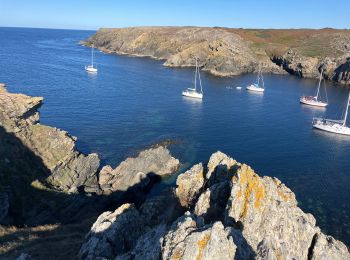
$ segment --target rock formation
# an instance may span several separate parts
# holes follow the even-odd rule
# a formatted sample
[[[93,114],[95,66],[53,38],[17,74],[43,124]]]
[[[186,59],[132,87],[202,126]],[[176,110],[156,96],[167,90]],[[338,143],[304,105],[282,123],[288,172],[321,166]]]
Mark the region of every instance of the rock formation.
[[[164,66],[177,67],[195,66],[195,56],[199,59],[200,66],[203,70],[218,76],[231,76],[246,73],[257,72],[259,63],[264,73],[274,73],[281,74],[286,72],[301,77],[318,78],[321,68],[325,69],[325,78],[346,84],[350,83],[350,69],[349,65],[350,51],[349,43],[350,35],[349,30],[335,30],[331,29],[313,30],[252,30],[221,28],[176,27],[131,27],[133,28],[110,29],[102,29],[82,43],[90,46],[94,46],[107,53],[112,53],[151,57],[157,59],[165,60]]]
[[[75,192],[77,188],[84,185],[89,182],[91,178],[95,178],[96,173],[100,163],[97,154],[84,155],[76,150],[75,144],[76,138],[71,136],[66,132],[53,127],[46,126],[39,123],[39,113],[37,110],[42,104],[43,98],[39,97],[31,97],[21,94],[14,94],[8,93],[3,85],[0,91],[0,125],[7,133],[11,133],[15,136],[36,155],[42,159],[43,163],[51,173],[47,180],[51,185],[60,190]]]
[[[83,259],[94,259],[99,257],[111,259],[253,259],[350,259],[349,251],[343,243],[323,234],[317,226],[314,217],[310,214],[304,213],[297,205],[294,193],[276,178],[258,176],[249,166],[240,163],[220,152],[213,154],[206,165],[198,164],[178,176],[176,188],[165,207],[154,207],[155,203],[145,202],[139,210],[129,204],[123,205],[114,211],[104,213],[97,219],[80,250],[79,257]],[[148,200],[158,201],[157,205],[166,198],[160,198],[154,197]],[[168,217],[164,218],[159,216],[166,213]],[[169,207],[178,209],[168,211]]]
[[[125,191],[142,183],[141,189],[145,189],[154,177],[168,175],[178,170],[180,164],[178,160],[172,157],[167,149],[161,146],[159,147],[150,149],[143,151],[135,158],[129,158],[123,162],[116,168],[114,170],[109,166],[103,167],[99,174],[99,180],[98,180],[101,190],[106,194],[118,191]]]

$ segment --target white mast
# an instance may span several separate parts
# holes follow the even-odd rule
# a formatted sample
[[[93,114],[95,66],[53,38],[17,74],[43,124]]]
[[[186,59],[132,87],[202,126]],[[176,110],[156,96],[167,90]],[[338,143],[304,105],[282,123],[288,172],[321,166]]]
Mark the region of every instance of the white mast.
[[[196,85],[197,87],[197,81],[196,83],[197,79],[197,66],[198,68],[197,63],[197,57],[196,59],[196,64],[195,77],[195,83],[194,81],[195,85],[195,90],[197,91]]]
[[[349,90],[349,94],[346,107],[345,115],[343,125],[344,127],[346,124],[348,113],[349,106],[350,100],[350,92]]]
[[[92,59],[91,64],[93,68],[93,49],[94,49],[92,44]]]
[[[197,67],[198,71],[199,81],[201,92],[202,93],[203,93],[201,81],[199,69],[198,62],[197,63]]]
[[[318,101],[318,97],[321,84],[323,72],[323,69],[321,69],[320,77],[318,85],[317,93],[316,97],[316,101]]]

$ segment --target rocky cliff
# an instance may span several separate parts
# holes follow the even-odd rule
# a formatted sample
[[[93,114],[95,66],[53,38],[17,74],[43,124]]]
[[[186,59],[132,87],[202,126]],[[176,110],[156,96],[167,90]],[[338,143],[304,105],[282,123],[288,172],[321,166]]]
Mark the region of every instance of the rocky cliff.
[[[315,30],[253,30],[221,28],[179,27],[131,27],[133,28],[109,29],[102,29],[82,43],[90,46],[94,46],[105,52],[150,57],[165,60],[164,66],[179,67],[194,66],[195,62],[194,57],[198,58],[202,69],[215,75],[224,76],[232,76],[244,73],[257,72],[259,63],[264,73],[289,73],[302,77],[317,78],[322,67],[325,71],[326,78],[342,83],[350,83],[350,71],[349,67],[350,49],[349,45],[350,35],[350,30],[335,30],[331,29]]]
[[[79,253],[80,259],[350,259],[349,251],[343,243],[323,234],[317,226],[314,217],[310,214],[304,213],[297,205],[294,193],[276,178],[258,176],[249,166],[239,163],[221,152],[217,152],[210,157],[209,161],[206,165],[200,164],[194,166],[186,172],[178,176],[176,189],[167,191],[159,197],[154,197],[147,200],[138,208],[131,204],[125,204],[113,211],[106,212],[99,216],[87,235]]]

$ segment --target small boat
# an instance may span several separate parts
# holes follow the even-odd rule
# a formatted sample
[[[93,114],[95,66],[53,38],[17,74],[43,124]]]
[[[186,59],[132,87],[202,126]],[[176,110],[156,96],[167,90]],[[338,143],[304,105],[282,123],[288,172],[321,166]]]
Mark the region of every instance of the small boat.
[[[333,133],[344,135],[350,135],[350,127],[346,126],[347,119],[350,102],[350,92],[349,90],[349,95],[347,101],[346,109],[345,113],[344,118],[343,120],[336,120],[321,118],[314,118],[313,121],[313,127],[317,129]]]
[[[184,96],[193,98],[202,99],[203,97],[203,93],[201,81],[199,69],[198,61],[196,58],[196,64],[195,77],[194,88],[189,88],[183,91],[182,94]],[[197,89],[197,78],[198,76],[200,88],[200,93]]]
[[[236,87],[237,90],[241,90],[243,88],[239,86]]]
[[[91,50],[92,50],[91,65],[89,65],[85,66],[85,70],[88,72],[93,73],[97,73],[98,69],[97,71],[97,67],[94,67],[93,60],[94,48],[92,45]]]
[[[248,86],[246,89],[249,91],[260,92],[264,92],[265,88],[264,90],[264,85],[263,76],[261,70],[261,68],[259,68],[259,70],[257,78],[257,82]],[[262,85],[263,86],[258,85],[260,84],[260,80]]]
[[[321,70],[320,78],[319,81],[318,85],[317,92],[316,96],[302,96],[300,99],[300,103],[307,105],[318,107],[325,107],[329,104],[326,102],[324,102],[319,100],[320,88],[322,80],[323,74],[323,70]]]

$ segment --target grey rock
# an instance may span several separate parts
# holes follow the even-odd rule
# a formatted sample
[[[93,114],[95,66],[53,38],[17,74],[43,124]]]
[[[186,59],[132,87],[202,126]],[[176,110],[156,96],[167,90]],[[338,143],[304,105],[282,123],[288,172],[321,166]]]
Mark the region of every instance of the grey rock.
[[[159,177],[172,174],[178,169],[180,164],[178,160],[172,157],[168,149],[160,145],[159,147],[150,149],[140,152],[138,156],[134,158],[129,158],[122,162],[117,168],[113,169],[109,166],[103,167],[99,174],[99,180],[98,180],[100,187],[105,189],[104,191],[106,194],[117,191],[126,191],[132,187],[137,187],[141,190],[146,188],[154,177]]]
[[[221,222],[217,222],[212,225],[200,227],[196,219],[193,215],[187,214],[184,216],[177,220],[172,226],[164,238],[162,250],[162,259],[233,259],[236,251],[236,247],[231,236],[229,238],[229,232],[226,230]]]
[[[106,212],[100,215],[85,238],[85,241],[80,250],[79,254],[79,258],[84,259],[96,259],[97,257],[101,257],[110,259],[116,256],[127,252],[135,246],[138,237],[142,234],[144,227],[138,211],[132,204],[124,204],[113,212]]]
[[[314,238],[314,244],[312,250],[309,255],[309,256],[313,260],[321,260],[336,259],[349,260],[350,256],[349,252],[347,248],[344,244],[330,236],[327,236],[321,233],[317,233]]]
[[[181,205],[188,208],[192,206],[199,195],[200,191],[204,184],[204,179],[203,166],[200,162],[200,164],[195,165],[189,170],[184,173],[179,175],[176,182],[177,187],[176,190],[176,194],[179,199]]]

